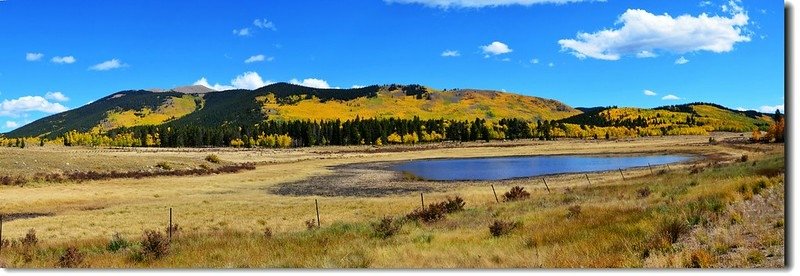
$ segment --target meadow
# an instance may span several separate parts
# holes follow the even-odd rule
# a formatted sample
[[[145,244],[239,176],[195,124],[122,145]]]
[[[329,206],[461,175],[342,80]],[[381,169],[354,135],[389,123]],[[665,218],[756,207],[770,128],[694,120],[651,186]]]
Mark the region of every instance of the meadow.
[[[623,140],[578,140],[424,144],[420,145],[316,147],[295,149],[130,149],[38,147],[0,149],[0,175],[23,175],[31,178],[38,173],[64,173],[73,170],[113,171],[165,170],[158,165],[169,164],[171,170],[221,166],[249,162],[257,165],[255,170],[197,176],[173,176],[54,182],[34,180],[21,185],[0,186],[0,211],[4,216],[0,264],[9,268],[89,267],[100,268],[192,267],[257,268],[269,267],[474,268],[520,267],[533,268],[620,267],[784,267],[785,244],[784,223],[784,144],[744,144],[739,133],[713,133],[714,143],[706,136],[649,137]],[[624,180],[618,171],[547,176],[547,188],[540,177],[499,181],[432,182],[396,177],[391,182],[418,188],[376,195],[350,194],[318,194],[288,195],[275,192],[286,185],[316,179],[323,188],[341,165],[429,158],[572,154],[636,154],[641,153],[690,153],[703,157],[698,162],[624,170]],[[384,180],[366,172],[355,189],[381,187]],[[173,238],[168,239],[169,209],[173,210]],[[504,195],[518,185],[527,193]],[[315,200],[321,217],[317,222]],[[426,206],[421,208],[420,191]],[[220,160],[209,161],[212,155]]]

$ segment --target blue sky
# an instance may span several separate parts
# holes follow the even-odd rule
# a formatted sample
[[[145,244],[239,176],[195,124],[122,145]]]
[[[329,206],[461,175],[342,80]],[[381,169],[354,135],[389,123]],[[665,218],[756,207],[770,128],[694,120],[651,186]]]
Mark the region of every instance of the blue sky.
[[[0,132],[8,131],[39,118],[82,105],[117,91],[201,84],[220,89],[233,87],[253,88],[273,82],[292,82],[318,87],[348,87],[373,84],[416,83],[437,88],[472,88],[493,89],[560,100],[574,107],[618,105],[623,106],[650,107],[699,101],[719,103],[727,107],[771,111],[784,106],[784,18],[782,1],[727,0],[695,1],[467,0],[226,1],[188,1],[0,0]]]

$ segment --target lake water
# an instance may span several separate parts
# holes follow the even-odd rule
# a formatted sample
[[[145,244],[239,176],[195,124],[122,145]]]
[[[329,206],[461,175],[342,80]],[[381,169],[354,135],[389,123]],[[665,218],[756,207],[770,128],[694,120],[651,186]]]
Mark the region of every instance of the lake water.
[[[689,156],[673,155],[629,156],[606,157],[602,156],[574,156],[533,156],[511,157],[471,158],[417,160],[398,164],[390,168],[396,171],[404,171],[427,180],[499,180],[526,177],[565,173],[595,172],[647,166],[649,164],[653,166],[686,161],[693,158]]]

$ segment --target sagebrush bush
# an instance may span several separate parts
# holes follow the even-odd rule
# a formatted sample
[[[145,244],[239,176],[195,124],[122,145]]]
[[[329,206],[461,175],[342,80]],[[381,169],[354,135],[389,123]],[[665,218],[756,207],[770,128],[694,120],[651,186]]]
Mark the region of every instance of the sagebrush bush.
[[[389,217],[384,217],[378,222],[372,223],[371,225],[375,236],[384,239],[388,238],[395,235],[400,229],[402,225],[397,221]]]
[[[703,249],[698,249],[693,251],[690,255],[690,259],[688,263],[688,267],[693,268],[710,268],[713,262],[713,258],[711,254],[707,251]]]
[[[637,189],[637,196],[640,198],[645,198],[650,196],[652,192],[652,190],[648,187],[642,187],[644,188]]]
[[[80,252],[75,246],[69,246],[60,257],[57,266],[63,268],[76,268],[81,266],[84,260],[84,253]]]
[[[519,223],[500,220],[495,220],[489,227],[490,234],[494,237],[498,237],[509,233],[513,230],[519,226]]]
[[[141,251],[142,255],[155,259],[159,259],[167,254],[169,249],[169,242],[166,236],[160,232],[153,230],[146,230],[143,235],[141,246]]]
[[[221,162],[220,158],[217,155],[213,154],[209,154],[211,155],[207,155],[205,158],[206,161],[217,164]]]
[[[448,197],[445,201],[431,204],[423,209],[417,209],[406,215],[406,218],[412,220],[419,220],[428,223],[437,221],[443,219],[446,214],[461,211],[465,205],[465,201],[458,196],[452,198]]]
[[[507,202],[512,201],[520,200],[529,198],[531,194],[524,190],[524,188],[519,186],[516,186],[511,188],[511,190],[503,194],[503,201]]]
[[[122,237],[119,233],[115,233],[112,237],[107,246],[107,250],[111,252],[116,252],[120,250],[124,249],[130,246],[130,242],[129,242]]]
[[[29,229],[24,238],[21,239],[21,244],[25,246],[35,246],[38,242],[39,241],[37,237],[36,232],[34,229]]]
[[[318,228],[318,225],[315,219],[310,219],[304,222],[306,227],[308,230],[312,230]]]

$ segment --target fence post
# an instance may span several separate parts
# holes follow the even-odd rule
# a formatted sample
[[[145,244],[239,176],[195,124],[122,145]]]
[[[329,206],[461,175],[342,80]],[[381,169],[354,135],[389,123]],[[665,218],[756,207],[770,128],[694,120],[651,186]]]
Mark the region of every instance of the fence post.
[[[424,211],[425,206],[424,204],[424,200],[423,193],[420,193],[421,205],[422,210]]]
[[[169,225],[168,230],[169,240],[170,244],[172,240],[173,224],[173,218],[172,209],[170,206],[169,211]]]
[[[625,181],[626,180],[622,170],[621,169],[620,167],[619,170],[619,171],[622,177],[623,181]]]
[[[2,252],[3,245],[3,236],[2,234],[4,214],[0,214],[0,252]]]
[[[671,169],[669,165],[670,164],[666,164],[667,167],[670,172],[671,170]]]
[[[319,200],[315,199],[315,203],[317,219],[318,229],[321,225],[319,211],[318,201]]]
[[[550,192],[549,186],[548,186],[545,178],[542,178],[543,181],[545,186],[546,186],[546,188],[548,192],[549,194]]]
[[[652,167],[650,163],[648,163],[648,167],[650,171],[651,175],[653,172],[653,171]]]
[[[494,187],[492,183],[491,187],[495,198],[497,203],[499,203],[499,199],[498,198]]]
[[[590,180],[588,176],[588,174],[585,174],[586,179],[589,185],[591,186],[592,185]]]

